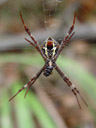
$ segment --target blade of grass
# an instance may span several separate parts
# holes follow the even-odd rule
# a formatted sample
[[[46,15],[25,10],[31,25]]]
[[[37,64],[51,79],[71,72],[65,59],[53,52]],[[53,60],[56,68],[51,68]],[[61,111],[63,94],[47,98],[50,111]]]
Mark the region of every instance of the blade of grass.
[[[8,93],[6,90],[5,93],[3,95],[0,103],[1,105],[0,110],[1,108],[0,112],[1,110],[1,127],[4,128],[13,128],[13,126],[11,114],[11,107],[8,101]]]
[[[29,107],[37,118],[39,122],[43,128],[56,128],[56,126],[52,119],[48,113],[38,99],[34,93],[29,91],[28,95],[26,96],[29,98],[26,98],[27,106],[28,106],[27,110]],[[23,106],[24,108],[24,104],[21,104],[25,101],[24,99],[21,95],[21,94],[20,94],[16,96],[16,100],[17,99],[15,104],[16,106],[16,110],[18,117],[18,122],[19,120],[20,128],[26,128],[24,127],[27,126],[27,128],[29,127],[25,124],[25,126],[23,127],[24,124],[20,124],[20,123],[26,123],[26,119],[25,122],[24,121],[24,119],[22,122],[22,116],[27,118],[28,117],[28,113],[27,115],[23,113],[25,112],[22,110],[24,110]],[[19,83],[15,83],[13,89],[14,87],[14,91],[12,92],[16,93],[16,90],[20,89],[20,83],[18,82]],[[25,91],[21,92],[22,93],[23,97],[25,95]],[[23,115],[21,114],[22,112],[23,114]]]
[[[41,66],[43,63],[44,63],[42,58],[41,57],[41,56],[36,54],[31,56],[29,54],[25,55],[27,54],[2,54],[4,55],[0,55],[0,63],[11,63],[9,62],[15,63],[26,64],[27,65],[38,64],[38,61]]]
[[[32,110],[36,116],[38,120],[43,128],[57,128],[57,127],[51,117],[40,102],[38,98],[36,97],[34,93],[30,92],[32,93],[28,93],[28,96],[27,101],[29,105],[32,109]]]
[[[22,96],[21,96],[23,93],[23,96],[25,91],[24,91],[20,93],[22,94],[20,96],[20,94],[14,99],[15,103],[14,101],[15,105],[14,104],[15,108],[15,111],[16,117],[18,124],[19,128],[35,128],[34,120],[32,118],[31,112],[30,111],[26,104],[26,102]],[[17,83],[15,83],[13,89],[12,93],[13,92],[14,93],[13,96],[16,92],[16,90],[19,90],[21,86],[21,83],[19,82]]]

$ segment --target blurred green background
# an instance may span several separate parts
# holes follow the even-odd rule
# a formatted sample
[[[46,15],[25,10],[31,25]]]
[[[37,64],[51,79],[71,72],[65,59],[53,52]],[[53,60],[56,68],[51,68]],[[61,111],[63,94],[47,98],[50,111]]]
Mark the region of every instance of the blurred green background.
[[[13,0],[0,0],[0,128],[96,128],[96,0],[89,0],[85,1],[77,0]],[[84,105],[80,98],[79,98],[82,109],[80,110],[78,105],[76,99],[70,89],[63,81],[56,71],[54,70],[52,75],[47,78],[42,74],[29,91],[25,100],[24,97],[26,89],[20,93],[10,102],[7,101],[22,87],[30,80],[32,76],[36,74],[40,69],[44,63],[43,59],[38,53],[34,47],[33,47],[24,40],[25,37],[30,39],[25,31],[19,15],[19,11],[21,11],[25,22],[27,26],[35,37],[41,46],[45,40],[50,36],[54,38],[59,44],[63,40],[73,22],[74,12],[76,12],[75,34],[72,38],[68,45],[66,46],[61,55],[56,62],[62,70],[70,79],[80,91],[89,106],[87,107]]]

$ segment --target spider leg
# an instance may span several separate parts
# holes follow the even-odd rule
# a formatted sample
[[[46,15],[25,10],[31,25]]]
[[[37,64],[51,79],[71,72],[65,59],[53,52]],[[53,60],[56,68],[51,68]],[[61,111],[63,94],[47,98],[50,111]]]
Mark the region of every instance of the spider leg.
[[[61,50],[62,52],[62,50],[70,40],[73,36],[75,33],[76,32],[73,32],[66,41],[62,46]]]
[[[9,99],[9,102],[16,96],[23,90],[26,88],[27,88],[27,90],[25,94],[25,98],[27,94],[29,89],[33,84],[34,82],[35,84],[35,82],[44,70],[45,68],[45,64],[41,69],[35,76],[31,78],[31,80],[20,89],[18,91],[14,96]]]
[[[81,95],[79,91],[75,86],[73,83],[72,85],[72,83],[66,75],[61,71],[59,67],[55,64],[55,68],[56,70],[62,78],[72,90],[72,91],[75,96],[79,106],[81,109],[81,106],[78,99],[77,94],[81,97],[82,101],[84,102],[86,106],[88,106],[86,102]]]
[[[23,90],[29,86],[29,85],[33,83],[35,78],[33,78],[35,77],[31,78],[31,80],[20,89],[18,91],[13,97],[8,100],[10,101]]]
[[[73,29],[74,29],[74,25],[75,25],[75,17],[76,17],[76,14],[74,13],[74,19],[73,19],[73,23],[72,26],[70,28],[65,38],[64,38],[64,40],[62,41],[56,56],[55,56],[55,62],[58,57],[65,46],[66,46],[66,45],[72,37],[74,35],[75,32],[72,33]],[[72,34],[71,34],[72,33]]]
[[[19,93],[24,89],[27,87],[24,86],[20,89],[19,89],[17,93],[9,99],[9,102]]]
[[[40,54],[40,51],[37,46],[38,45],[36,45],[26,38],[24,38],[24,39],[37,49],[37,50]],[[47,59],[45,55],[44,54],[45,58],[45,63]]]
[[[30,31],[25,24],[22,16],[21,11],[20,14],[21,20],[24,26],[25,30],[32,40],[36,46],[36,50],[37,48],[39,52],[40,53],[44,60],[46,60],[46,58],[41,49],[38,43],[32,35]],[[29,42],[29,41],[28,40],[28,42]],[[31,42],[31,44],[32,44],[32,43]]]
[[[27,38],[23,38],[33,46],[36,47],[34,43],[33,43],[29,40]]]
[[[62,42],[62,44],[66,42],[66,40],[67,40],[74,29],[75,22],[76,14],[75,12],[74,15],[73,23],[68,32],[66,36]]]

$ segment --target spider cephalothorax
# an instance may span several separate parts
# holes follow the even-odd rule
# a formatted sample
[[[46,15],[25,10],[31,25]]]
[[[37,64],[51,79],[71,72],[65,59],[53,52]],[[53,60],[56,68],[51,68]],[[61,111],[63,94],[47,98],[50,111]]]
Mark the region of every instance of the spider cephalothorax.
[[[52,59],[50,58],[54,58],[57,53],[59,46],[59,45],[52,37],[48,37],[48,38],[44,43],[42,47],[43,52],[47,58]]]
[[[29,89],[38,78],[41,75],[42,71],[45,76],[49,76],[52,72],[55,67],[56,70],[62,78],[67,85],[72,89],[72,91],[76,98],[80,108],[81,108],[77,95],[78,94],[86,105],[87,106],[88,106],[87,104],[81,95],[79,91],[69,79],[60,69],[57,65],[56,62],[57,59],[63,49],[69,41],[74,34],[76,32],[73,32],[75,21],[75,14],[74,16],[73,23],[68,32],[67,35],[61,43],[60,46],[52,37],[48,37],[48,39],[44,42],[43,46],[40,46],[33,36],[32,37],[31,33],[25,24],[21,13],[20,11],[20,16],[25,29],[25,30],[32,40],[32,42],[29,40],[25,38],[25,40],[29,42],[30,44],[34,46],[41,55],[45,62],[44,66],[40,69],[40,70],[35,76],[31,78],[31,80],[20,89],[9,101],[10,101],[20,92],[24,89],[27,88],[27,90],[25,94],[25,98],[26,96],[26,95]]]

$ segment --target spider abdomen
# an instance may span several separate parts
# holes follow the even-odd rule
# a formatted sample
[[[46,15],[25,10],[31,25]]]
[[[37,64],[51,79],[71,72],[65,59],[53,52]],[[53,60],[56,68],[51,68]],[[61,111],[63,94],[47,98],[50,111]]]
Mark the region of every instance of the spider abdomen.
[[[52,73],[53,67],[47,66],[49,67],[46,67],[43,74],[46,76],[48,76]]]

